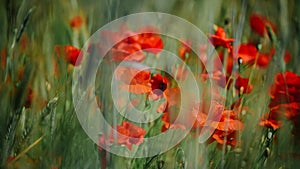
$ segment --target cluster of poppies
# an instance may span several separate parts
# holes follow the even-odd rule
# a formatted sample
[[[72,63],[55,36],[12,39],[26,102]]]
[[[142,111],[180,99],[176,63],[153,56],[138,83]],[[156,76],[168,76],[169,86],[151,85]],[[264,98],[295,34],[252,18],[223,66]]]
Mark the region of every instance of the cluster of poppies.
[[[241,105],[241,96],[245,94],[250,94],[253,88],[251,80],[240,71],[241,67],[251,68],[266,69],[269,65],[276,52],[274,47],[265,44],[270,41],[272,34],[276,35],[277,31],[274,24],[259,14],[252,14],[249,19],[249,24],[254,33],[261,37],[264,45],[259,42],[249,42],[238,45],[236,51],[233,45],[235,39],[229,38],[225,29],[219,26],[214,25],[214,34],[208,34],[209,40],[218,52],[218,58],[222,64],[215,62],[215,69],[212,73],[211,79],[217,82],[219,86],[228,90],[232,89],[237,91],[239,97],[233,102],[231,107],[227,108],[216,99],[211,103],[202,102],[193,104],[196,108],[191,113],[196,120],[192,128],[192,132],[207,127],[214,128],[214,131],[207,143],[211,143],[215,141],[219,144],[227,144],[233,146],[237,146],[237,133],[245,127],[239,118],[239,114],[241,110],[236,108]],[[121,82],[118,87],[131,93],[136,95],[145,94],[147,99],[157,100],[164,97],[165,101],[157,108],[157,113],[162,113],[161,119],[163,123],[161,130],[163,133],[169,129],[179,129],[184,130],[187,128],[182,124],[174,124],[177,114],[172,114],[180,102],[180,89],[170,85],[174,79],[164,76],[159,73],[153,73],[149,70],[140,70],[130,67],[125,67],[119,66],[114,73],[117,80]],[[300,98],[298,97],[300,85],[300,77],[291,72],[277,74],[270,93],[271,103],[269,104],[270,112],[261,120],[260,125],[266,126],[275,130],[279,128],[281,123],[280,120],[283,117],[294,122],[295,126],[299,124],[299,104]],[[109,55],[114,62],[119,62],[124,60],[134,62],[140,62],[144,61],[146,57],[145,52],[149,52],[157,56],[164,47],[163,39],[157,34],[153,33],[142,33],[145,32],[151,32],[152,27],[147,27],[136,32],[130,31],[126,32],[126,38],[121,40],[121,34],[117,32],[106,31],[105,36],[119,42],[109,50]],[[128,121],[123,121],[121,125],[117,125],[116,130],[118,134],[112,133],[108,140],[111,143],[116,143],[115,138],[117,138],[117,143],[126,146],[130,151],[133,144],[137,145],[141,144],[147,131],[140,127]],[[56,47],[56,50],[59,55],[64,57],[66,61],[77,67],[81,62],[80,49],[68,45]],[[178,50],[178,55],[185,62],[192,51],[190,47],[191,43],[189,40],[184,40]],[[205,123],[208,115],[209,106],[213,106],[213,113],[217,118],[209,123]],[[72,20],[70,24],[72,28],[77,29],[84,22],[77,17]],[[175,79],[184,78],[184,67],[177,67],[177,72]],[[199,79],[205,81],[210,77],[202,65],[203,69],[199,76]],[[286,62],[290,61],[291,56],[286,50],[282,59]],[[206,47],[202,45],[199,50],[205,55]],[[104,143],[103,136],[99,136],[99,142]],[[223,70],[225,64],[225,73]],[[219,95],[217,91],[215,95]],[[202,107],[199,111],[198,107]]]

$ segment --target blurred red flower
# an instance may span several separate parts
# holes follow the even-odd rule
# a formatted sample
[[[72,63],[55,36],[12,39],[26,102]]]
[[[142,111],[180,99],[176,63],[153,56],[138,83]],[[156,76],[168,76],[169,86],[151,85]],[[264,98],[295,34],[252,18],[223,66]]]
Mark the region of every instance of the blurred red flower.
[[[255,46],[255,45],[248,43],[243,43],[245,44],[241,44],[238,49],[238,59],[242,59],[242,61],[243,63],[252,64],[250,65],[254,64],[255,60],[256,56],[257,58],[258,52],[258,51],[256,47]]]
[[[82,55],[81,50],[73,46],[69,45],[62,46],[58,45],[56,45],[55,48],[55,50],[58,56],[61,57],[62,57],[68,62],[74,66],[79,66],[81,63],[82,59]]]
[[[269,27],[275,32],[276,32],[276,28],[275,25],[263,16],[259,14],[255,14],[255,13],[251,15],[249,20],[251,28],[253,28],[251,29],[260,35],[263,36],[267,33],[267,27]]]
[[[292,72],[286,71],[288,72],[282,73],[280,73],[276,74],[274,84],[271,86],[270,95],[272,99],[270,106],[271,107],[275,106],[279,104],[284,103],[300,102],[300,94],[299,96],[300,90],[300,76]]]
[[[274,83],[271,87],[270,94],[272,100],[271,101],[269,105],[270,111],[270,112],[266,114],[267,115],[261,119],[260,125],[270,128],[272,128],[275,130],[279,128],[282,120],[284,119],[293,120],[293,121],[296,127],[297,126],[299,122],[300,102],[300,76],[294,73],[288,71],[284,73],[280,73],[276,74]]]
[[[152,53],[155,54],[159,53],[163,48],[163,43],[162,39],[158,35],[151,33],[141,33],[143,34],[139,34],[135,36],[132,36],[136,38],[130,38],[136,43],[140,44],[142,49],[144,50]]]
[[[120,32],[114,32],[106,30],[101,32],[101,37],[106,41],[101,45],[105,45],[105,43],[111,44],[115,44],[113,48],[112,48],[110,52],[113,61],[120,61],[124,60],[140,62],[144,60],[145,56],[143,51],[152,52],[150,53],[156,54],[160,52],[163,48],[163,42],[161,38],[158,34],[154,33],[151,33],[153,28],[147,27],[135,32],[127,30],[127,28],[124,30],[120,30]],[[127,38],[122,39],[123,34],[124,36],[125,34]]]
[[[80,28],[82,26],[83,22],[83,20],[81,16],[77,15],[78,16],[75,16],[71,19],[69,25],[70,23],[71,28],[75,28],[73,29]]]
[[[275,49],[273,48],[271,49],[269,53],[259,53],[255,45],[249,43],[245,43],[240,45],[238,51],[238,58],[236,59],[242,59],[237,61],[242,63],[239,64],[246,64],[252,66],[255,62],[257,56],[257,66],[261,68],[266,68],[269,64],[272,58],[275,53]]]
[[[116,46],[111,49],[110,53],[113,61],[122,61],[124,60],[129,61],[133,61],[140,62],[144,60],[145,58],[145,56],[140,45],[141,44],[135,43],[131,43],[121,42],[116,45]]]
[[[291,54],[287,51],[285,51],[284,55],[284,59],[285,63],[291,62],[290,61],[292,58]]]

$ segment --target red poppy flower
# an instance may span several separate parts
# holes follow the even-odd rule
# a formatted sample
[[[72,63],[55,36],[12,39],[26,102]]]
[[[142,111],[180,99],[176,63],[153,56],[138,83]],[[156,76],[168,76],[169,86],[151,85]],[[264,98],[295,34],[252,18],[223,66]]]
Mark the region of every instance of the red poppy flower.
[[[156,54],[160,52],[162,50],[163,46],[163,42],[161,38],[157,35],[149,33],[142,33],[144,34],[140,34],[140,39],[137,41],[140,43],[143,50]]]
[[[167,89],[167,85],[168,81],[166,77],[161,76],[160,74],[157,74],[153,76],[150,81],[152,92],[158,95],[162,94],[162,92],[163,92]]]
[[[276,29],[273,23],[271,22],[263,16],[258,14],[252,14],[250,17],[250,25],[253,31],[254,31],[260,35],[263,36],[267,33],[267,27],[270,27],[275,33],[276,31]]]
[[[70,26],[73,28],[80,28],[82,26],[83,22],[83,21],[82,17],[78,15],[79,16],[74,16],[70,21]]]
[[[234,112],[230,110],[226,110],[222,112],[222,116],[219,122],[220,123],[214,122],[213,121],[212,125],[215,125],[216,131],[215,129],[214,133],[211,138],[212,139],[216,141],[220,144],[227,144],[232,146],[236,146],[237,140],[237,131],[239,131],[243,130],[243,124],[241,121],[237,120]]]
[[[260,124],[266,127],[272,128],[275,130],[279,128],[282,120],[284,119],[293,120],[293,121],[296,127],[299,123],[298,118],[299,120],[300,104],[300,95],[299,97],[300,89],[300,76],[291,72],[286,72],[284,73],[280,73],[276,74],[274,84],[272,85],[270,95],[272,99],[269,105],[270,111],[261,121]]]
[[[266,113],[264,117],[263,117],[259,123],[260,126],[264,126],[268,128],[273,128],[271,129],[275,130],[281,127],[282,122],[280,121],[283,119],[284,115],[280,112],[275,110],[274,112],[274,110],[267,113]]]
[[[300,102],[300,94],[299,96],[300,90],[300,76],[292,72],[291,72],[288,71],[283,74],[284,73],[279,73],[276,75],[274,84],[272,85],[270,95],[273,100],[271,101],[274,102],[270,104],[271,106],[282,103],[299,102]]]
[[[122,67],[118,67],[115,71],[114,73],[117,80],[121,80],[125,84],[121,84],[120,88],[124,90],[127,90],[135,94],[147,94],[154,100],[156,100],[162,97],[164,92],[167,88],[167,84],[168,82],[167,78],[160,75],[161,74],[157,74],[153,75],[150,79],[150,71],[140,71],[136,69],[132,68]]]
[[[116,138],[118,140],[115,140],[114,133],[114,132],[112,133],[110,138],[110,142],[112,142],[116,141],[119,144],[124,145],[130,150],[132,150],[132,146],[133,144],[138,145],[142,143],[145,135],[146,134],[146,130],[129,122],[123,120],[122,125],[118,125],[116,131],[117,129]]]
[[[116,61],[120,61],[124,60],[140,62],[144,60],[145,58],[145,54],[144,56],[143,50],[156,54],[160,52],[162,50],[163,46],[163,42],[161,38],[157,34],[151,33],[143,33],[134,35],[132,35],[136,33],[129,31],[121,31],[124,32],[128,36],[130,37],[123,39],[121,38],[122,34],[118,32],[104,31],[102,31],[101,34],[102,38],[109,44],[114,43],[118,43],[111,49],[110,53],[112,57],[112,60]]]
[[[150,93],[151,92],[151,88],[150,79],[151,81],[150,74],[151,74],[150,71],[145,71],[147,70],[140,71],[137,69],[126,67],[119,66],[114,72],[116,79],[121,81],[125,84],[121,84],[120,87],[120,88],[124,90],[128,90],[133,93],[136,94]]]
[[[255,58],[256,58],[258,54],[258,50],[256,49],[255,45],[247,43],[246,44],[242,44],[239,46],[238,53],[238,59],[241,59],[242,63],[243,63],[252,64],[250,65],[254,64],[255,60]]]
[[[141,33],[134,36],[130,36],[128,39],[128,42],[131,43],[136,43],[140,44],[142,49],[144,50],[152,53],[155,54],[159,53],[163,48],[164,45],[162,40],[160,36],[156,33],[151,33],[154,32],[159,32],[153,27],[151,27],[147,26],[149,27],[145,27],[141,28],[138,32],[137,30],[137,33]]]
[[[132,43],[130,44],[122,42],[112,48],[110,53],[113,61],[122,61],[124,60],[129,61],[133,61],[140,62],[144,60],[145,58],[145,56],[140,45],[141,44],[136,43]]]
[[[282,73],[278,73],[275,78],[275,81],[271,88],[270,95],[272,99],[271,103],[269,105],[270,108],[274,107],[281,104],[285,104],[300,103],[300,95],[299,97],[300,89],[300,76],[291,72],[285,72],[284,74]]]
[[[274,106],[269,110],[272,112],[277,112],[285,116],[287,119],[292,120],[296,118],[296,117],[299,113],[300,107],[300,103],[294,102],[290,102],[292,103],[281,104]]]
[[[271,129],[276,130],[281,127],[281,121],[280,121],[276,119],[271,119],[267,113],[265,116],[259,123],[260,126],[264,126],[268,128],[273,128]]]
[[[253,65],[255,62],[256,56],[257,58],[257,66],[259,66],[261,68],[266,68],[269,64],[272,58],[275,53],[275,49],[273,48],[271,49],[269,53],[259,53],[255,46],[252,44],[242,44],[239,46],[238,55],[238,59],[242,59],[237,61],[241,62],[243,64]]]
[[[216,26],[215,29],[215,34],[209,34],[209,39],[211,43],[215,46],[221,46],[225,48],[229,49],[230,52],[232,49],[232,42],[234,42],[234,39],[228,38],[226,38],[226,34],[223,28]]]
[[[82,59],[82,55],[81,50],[75,47],[70,45],[65,45],[67,46],[55,46],[55,48],[56,52],[59,57],[62,57],[67,61],[74,66],[77,66],[81,64]]]
[[[193,114],[196,114],[196,121],[193,127],[194,129],[199,128],[208,127],[212,128],[211,127],[215,129],[213,134],[208,142],[209,143],[216,141],[220,144],[227,144],[233,146],[237,145],[236,144],[236,132],[239,131],[243,130],[243,123],[239,120],[238,120],[236,115],[234,111],[230,110],[224,110],[224,106],[223,106],[216,101],[214,101],[210,104],[209,104],[205,102],[198,103],[202,105],[202,109],[198,112],[196,111],[199,109],[193,109]],[[211,119],[207,119],[207,114],[209,111],[210,106],[214,106],[211,108],[213,108],[212,112],[216,116]],[[210,124],[209,122],[207,127],[206,124],[205,124],[207,120],[210,120]],[[216,118],[220,116],[218,115],[222,116],[220,118]]]

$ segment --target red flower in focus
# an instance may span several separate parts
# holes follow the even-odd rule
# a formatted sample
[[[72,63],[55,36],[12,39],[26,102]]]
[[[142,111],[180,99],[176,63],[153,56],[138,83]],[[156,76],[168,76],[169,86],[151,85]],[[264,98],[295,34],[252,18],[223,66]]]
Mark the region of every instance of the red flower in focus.
[[[70,23],[69,23],[72,28],[77,29],[75,28],[80,28],[82,26],[83,22],[83,21],[82,17],[78,15],[79,16],[74,16],[70,21]]]
[[[161,74],[157,74],[153,76],[152,76],[150,81],[151,87],[151,93],[150,91],[149,96],[154,100],[156,100],[163,97],[164,96],[164,92],[167,88],[167,84],[168,82],[167,78],[160,75]]]
[[[223,28],[216,26],[215,27],[215,34],[209,34],[209,39],[211,43],[215,46],[221,46],[225,48],[229,49],[230,52],[232,49],[232,42],[234,42],[234,39],[226,38],[226,34]]]
[[[118,125],[117,127],[116,140],[115,139],[114,135],[115,133],[113,131],[110,137],[110,142],[115,142],[115,141],[119,144],[124,145],[130,150],[132,150],[132,146],[133,144],[138,145],[142,143],[145,135],[146,134],[146,130],[129,122],[123,120],[122,125]]]
[[[168,82],[167,78],[160,75],[161,74],[157,74],[153,76],[150,81],[152,91],[154,92],[161,91],[159,92],[164,92],[167,88],[167,82]]]
[[[267,27],[270,27],[275,33],[276,31],[276,29],[273,23],[272,23],[267,19],[261,15],[257,14],[252,14],[250,17],[250,25],[252,29],[253,30],[260,35],[263,36],[267,33]]]
[[[65,45],[67,46],[55,46],[55,48],[56,52],[59,57],[63,57],[64,59],[74,66],[77,66],[81,64],[82,58],[81,50],[75,47],[70,45]]]

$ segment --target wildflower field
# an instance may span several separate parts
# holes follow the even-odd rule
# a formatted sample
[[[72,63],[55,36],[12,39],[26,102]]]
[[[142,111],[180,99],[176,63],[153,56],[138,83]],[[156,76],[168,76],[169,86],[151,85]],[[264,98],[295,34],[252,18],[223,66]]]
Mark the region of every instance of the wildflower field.
[[[300,167],[300,68],[300,12],[298,8],[300,4],[297,0],[261,0],[234,0],[230,1],[204,0],[170,0],[166,1],[102,0],[39,1],[35,0],[21,1],[0,1],[0,96],[0,168],[6,169],[81,169],[85,168],[116,169],[179,169],[218,168],[290,169]]]

